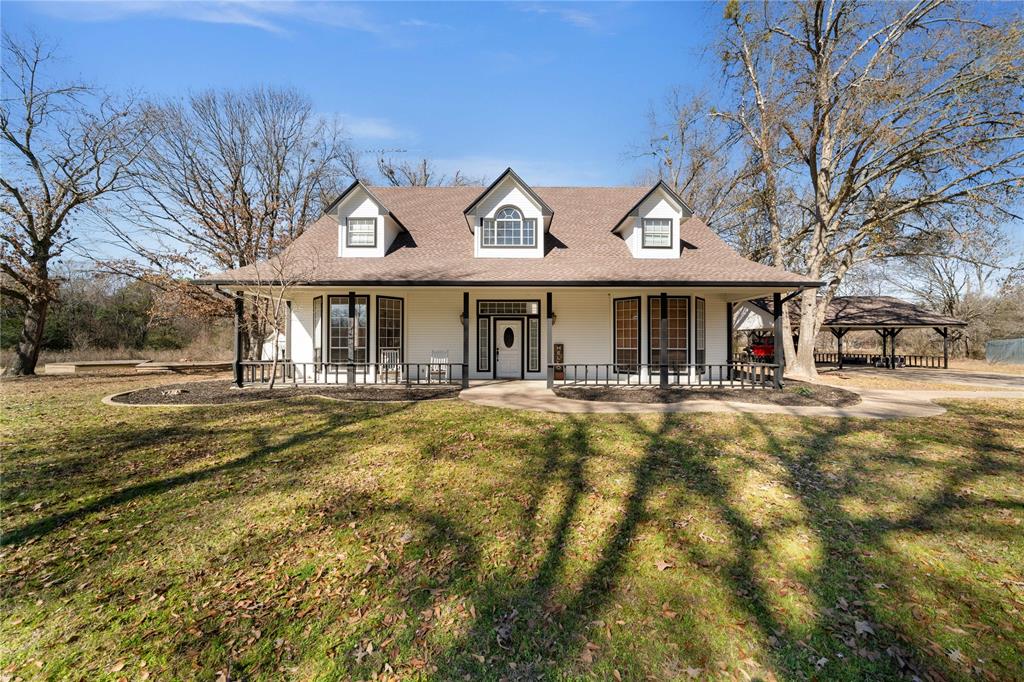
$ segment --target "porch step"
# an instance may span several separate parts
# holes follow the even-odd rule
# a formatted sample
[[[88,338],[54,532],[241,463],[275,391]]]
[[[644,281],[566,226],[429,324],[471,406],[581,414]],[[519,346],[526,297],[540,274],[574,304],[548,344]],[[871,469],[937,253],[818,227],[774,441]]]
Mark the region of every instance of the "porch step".
[[[88,361],[74,361],[68,362],[46,363],[44,367],[44,373],[49,375],[68,374],[73,374],[91,371],[100,371],[110,369],[120,369],[136,366],[147,361],[145,360],[134,359],[130,360],[110,360]]]

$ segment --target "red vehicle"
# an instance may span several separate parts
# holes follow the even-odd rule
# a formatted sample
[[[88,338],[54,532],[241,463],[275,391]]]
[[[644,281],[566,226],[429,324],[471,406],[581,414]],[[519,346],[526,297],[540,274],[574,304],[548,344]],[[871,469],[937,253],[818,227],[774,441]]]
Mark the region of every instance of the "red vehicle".
[[[774,342],[772,338],[762,338],[754,341],[750,348],[750,353],[756,361],[771,361],[774,357]]]

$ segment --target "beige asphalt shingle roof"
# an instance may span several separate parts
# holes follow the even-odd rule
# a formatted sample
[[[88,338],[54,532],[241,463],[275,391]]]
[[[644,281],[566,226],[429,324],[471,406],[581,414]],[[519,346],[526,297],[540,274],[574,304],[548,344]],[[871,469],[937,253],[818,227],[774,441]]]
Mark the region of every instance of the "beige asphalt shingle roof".
[[[311,284],[342,284],[355,283],[495,285],[508,284],[590,285],[631,284],[773,284],[791,286],[820,284],[809,278],[742,258],[697,218],[686,219],[680,227],[685,249],[679,259],[634,259],[622,238],[611,231],[625,214],[650,188],[638,187],[533,187],[554,212],[547,237],[545,258],[474,258],[473,236],[462,211],[482,192],[479,187],[372,187],[373,194],[409,231],[400,235],[383,258],[338,258],[337,253],[339,233],[336,219],[325,215],[309,227],[284,253],[285,268],[302,268],[302,281]],[[200,280],[206,283],[227,284],[265,282],[277,269],[258,265],[222,272]]]

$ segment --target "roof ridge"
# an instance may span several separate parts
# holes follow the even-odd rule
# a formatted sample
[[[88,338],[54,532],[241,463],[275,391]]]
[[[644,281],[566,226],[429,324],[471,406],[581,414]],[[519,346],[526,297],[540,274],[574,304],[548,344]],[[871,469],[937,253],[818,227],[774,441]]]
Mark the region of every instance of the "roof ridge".
[[[651,189],[644,185],[530,185],[535,189],[578,189],[611,190],[646,190]],[[383,189],[388,190],[466,190],[485,188],[481,185],[453,185],[431,186],[407,186],[377,185],[367,184],[367,186],[377,190]]]

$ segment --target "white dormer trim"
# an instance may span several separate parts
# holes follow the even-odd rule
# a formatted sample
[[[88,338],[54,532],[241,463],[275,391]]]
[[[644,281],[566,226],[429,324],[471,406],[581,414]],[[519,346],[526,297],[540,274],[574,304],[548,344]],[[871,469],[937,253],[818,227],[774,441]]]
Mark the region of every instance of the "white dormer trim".
[[[337,255],[342,258],[361,257],[383,257],[391,246],[395,239],[405,228],[401,223],[382,203],[364,183],[356,180],[324,211],[337,220]],[[365,240],[352,240],[350,233],[350,225],[371,222],[373,226],[373,243],[358,243]]]
[[[647,259],[679,259],[681,252],[680,224],[691,216],[692,212],[682,199],[663,181],[659,181],[627,212],[612,231],[622,237],[634,258]],[[667,243],[663,235],[667,226],[668,238]]]
[[[467,207],[463,214],[474,237],[474,258],[540,258],[544,257],[545,235],[550,227],[553,211],[536,192],[525,183],[512,169],[508,168]],[[521,220],[519,227],[520,231],[525,231],[532,225],[532,244],[508,244],[486,243],[484,238],[494,234],[487,228],[498,229],[500,221],[499,214],[507,210],[518,212]]]

